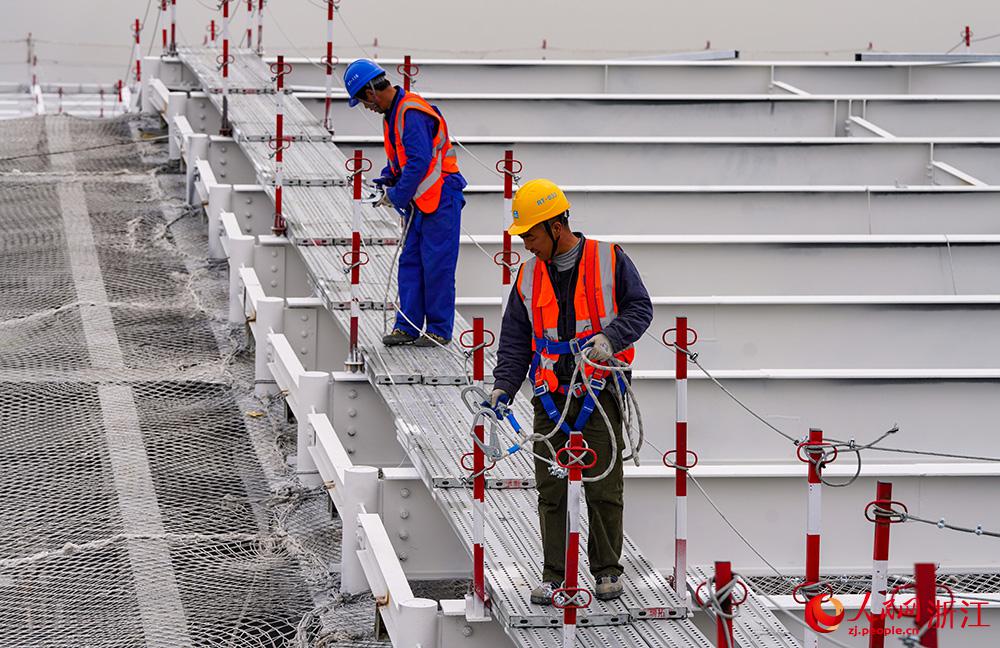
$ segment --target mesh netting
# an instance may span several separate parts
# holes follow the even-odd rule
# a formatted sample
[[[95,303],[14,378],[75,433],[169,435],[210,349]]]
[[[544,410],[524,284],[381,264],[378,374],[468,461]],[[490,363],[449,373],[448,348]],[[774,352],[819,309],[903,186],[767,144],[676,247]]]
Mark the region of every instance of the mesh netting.
[[[229,646],[374,645],[374,605],[369,595],[347,600],[337,597],[340,524],[329,512],[326,492],[303,490],[286,461],[294,453],[295,429],[284,420],[284,404],[252,397],[253,357],[244,350],[245,332],[225,324],[226,269],[206,262],[203,220],[183,208],[183,178],[158,173],[165,161],[163,147],[143,144],[78,151],[60,165],[43,156],[0,163],[0,456],[5,457],[0,486],[6,500],[0,510],[0,646]],[[140,138],[138,124],[126,119],[98,122],[52,117],[0,123],[6,157],[42,151],[85,148]],[[72,226],[67,207],[84,210],[90,231]],[[91,286],[87,258],[99,267],[100,287]],[[66,195],[82,195],[84,205],[66,206]],[[102,303],[80,298],[80,294],[106,294]]]
[[[978,594],[1000,594],[1000,573],[939,573],[937,579],[938,584],[948,585],[955,593]],[[744,578],[752,585],[753,590],[771,595],[792,595],[794,589],[802,584],[804,579],[800,577],[753,576]],[[832,575],[822,577],[832,587],[834,595],[863,595],[871,590],[871,575]],[[888,579],[888,590],[914,582],[912,575],[889,574]]]

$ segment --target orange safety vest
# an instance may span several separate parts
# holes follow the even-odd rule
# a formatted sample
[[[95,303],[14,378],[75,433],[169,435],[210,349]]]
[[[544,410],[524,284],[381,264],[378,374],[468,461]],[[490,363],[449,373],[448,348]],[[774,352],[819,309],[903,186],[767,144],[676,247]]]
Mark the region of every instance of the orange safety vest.
[[[575,339],[588,338],[599,332],[617,316],[618,310],[615,291],[616,247],[611,244],[586,238],[580,256],[573,302],[576,320]],[[538,262],[537,257],[533,257],[520,267],[516,283],[517,290],[527,308],[534,332],[532,347],[536,355],[534,382],[536,393],[542,390],[555,393],[560,386],[554,369],[559,356],[539,349],[538,338],[560,343],[558,331],[559,304],[545,263]],[[634,358],[634,346],[630,346],[615,353],[614,357],[630,365]],[[587,379],[603,380],[607,372],[597,370],[584,364],[583,372]]]
[[[433,142],[432,158],[426,174],[418,186],[413,200],[419,210],[427,214],[436,211],[439,205],[445,174],[459,173],[456,153],[450,142],[447,125],[441,114],[418,94],[406,92],[399,100],[396,109],[394,122],[392,126],[396,144],[394,148],[390,134],[388,120],[383,120],[384,144],[389,166],[394,174],[398,175],[408,160],[402,138],[406,113],[411,110],[416,110],[432,117],[437,121],[438,127]]]

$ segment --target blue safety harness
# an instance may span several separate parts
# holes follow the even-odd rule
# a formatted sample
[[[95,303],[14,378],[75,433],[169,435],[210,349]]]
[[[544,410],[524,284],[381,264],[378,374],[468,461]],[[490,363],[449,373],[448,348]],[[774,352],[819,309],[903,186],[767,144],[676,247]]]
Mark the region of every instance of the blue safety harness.
[[[560,385],[556,391],[569,397],[579,397],[584,394],[582,406],[571,428],[564,420],[560,425],[560,430],[568,436],[573,431],[582,431],[596,407],[596,400],[607,385],[607,380],[591,378],[589,391],[583,383],[572,385]],[[534,337],[535,351],[529,370],[529,379],[534,383],[542,352],[556,356],[570,355],[575,356],[581,353],[586,344],[596,333],[566,341],[554,341],[544,338]],[[547,384],[535,385],[533,392],[554,424],[559,424],[563,414],[556,405]],[[621,373],[616,372],[612,375],[618,382],[619,389],[624,393],[625,387],[625,379]]]

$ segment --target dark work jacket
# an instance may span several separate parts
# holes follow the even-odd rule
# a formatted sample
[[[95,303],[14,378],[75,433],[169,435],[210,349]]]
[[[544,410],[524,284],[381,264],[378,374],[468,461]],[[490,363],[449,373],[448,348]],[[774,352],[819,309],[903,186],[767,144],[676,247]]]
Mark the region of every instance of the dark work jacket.
[[[620,247],[616,245],[615,286],[619,315],[602,330],[616,352],[638,341],[652,321],[653,309],[650,298],[636,267]],[[513,396],[526,378],[533,355],[532,347],[533,329],[527,308],[514,283],[503,317],[499,343],[497,364],[493,372],[496,387]],[[576,322],[574,303],[575,288],[580,272],[581,252],[574,267],[564,272],[559,272],[551,262],[546,264],[559,305],[558,335],[562,341],[575,338]],[[561,356],[555,369],[561,384],[569,384],[575,366],[571,356]]]

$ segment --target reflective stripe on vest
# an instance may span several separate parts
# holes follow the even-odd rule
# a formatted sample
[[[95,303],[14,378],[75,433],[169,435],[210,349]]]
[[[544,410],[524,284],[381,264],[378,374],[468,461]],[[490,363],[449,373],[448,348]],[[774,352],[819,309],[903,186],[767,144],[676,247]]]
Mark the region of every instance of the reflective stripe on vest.
[[[393,145],[388,122],[383,120],[384,144],[390,167],[395,174],[399,174],[407,159],[402,137],[406,111],[416,110],[434,118],[438,125],[432,145],[431,159],[427,172],[417,188],[413,200],[419,210],[425,213],[434,212],[438,207],[445,174],[458,173],[457,154],[450,142],[447,125],[442,116],[424,99],[415,93],[405,93],[397,104],[392,134],[395,138],[395,146]]]
[[[616,317],[618,312],[615,290],[616,251],[613,245],[588,238],[585,242],[578,263],[577,281],[574,290],[574,308],[576,320],[575,338],[583,338],[599,332]],[[558,334],[559,305],[546,265],[538,262],[537,257],[533,257],[521,266],[516,283],[517,288],[531,319],[533,332],[533,349],[536,355],[535,387],[545,386],[553,393],[558,387],[558,379],[555,374],[555,366],[558,356],[538,350],[534,338],[542,338],[553,341],[561,341]],[[634,358],[634,348],[630,346],[614,354],[619,360],[631,364]],[[602,379],[605,374],[586,365],[583,373],[588,377]]]

